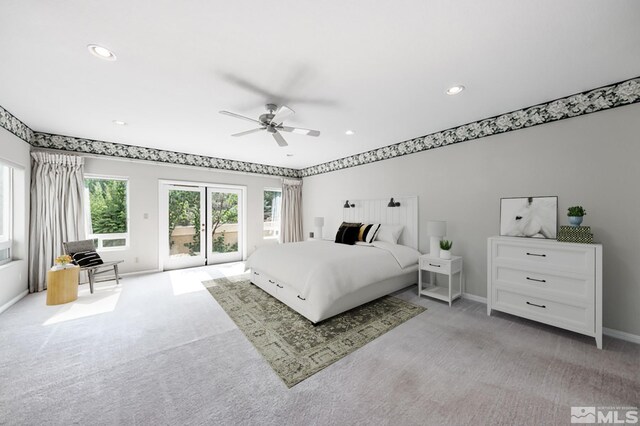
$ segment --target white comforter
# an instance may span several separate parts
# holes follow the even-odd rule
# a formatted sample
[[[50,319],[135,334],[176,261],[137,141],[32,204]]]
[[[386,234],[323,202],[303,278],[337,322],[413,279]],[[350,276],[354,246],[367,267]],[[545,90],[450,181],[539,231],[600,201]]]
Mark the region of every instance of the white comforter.
[[[312,291],[316,294],[321,293],[324,300],[335,300],[370,284],[397,276],[412,269],[418,262],[419,252],[409,247],[376,241],[370,246],[349,245],[339,244],[329,241],[306,242],[292,243],[267,246],[259,249],[247,259],[246,268],[255,268],[268,274],[298,291],[300,297],[307,298]]]

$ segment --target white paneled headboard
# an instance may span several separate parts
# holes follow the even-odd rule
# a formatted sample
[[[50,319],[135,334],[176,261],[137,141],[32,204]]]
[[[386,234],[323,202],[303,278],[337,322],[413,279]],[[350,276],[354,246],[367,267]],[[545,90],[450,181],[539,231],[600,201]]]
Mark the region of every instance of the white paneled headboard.
[[[343,221],[350,222],[375,223],[388,224],[399,224],[405,226],[399,240],[399,244],[405,245],[414,248],[418,250],[419,235],[418,224],[418,196],[409,196],[407,197],[394,197],[394,201],[400,202],[400,207],[387,207],[391,198],[362,200],[354,199],[349,199],[349,204],[355,204],[355,207],[349,208],[342,208],[343,212]],[[342,200],[343,205],[346,200]]]

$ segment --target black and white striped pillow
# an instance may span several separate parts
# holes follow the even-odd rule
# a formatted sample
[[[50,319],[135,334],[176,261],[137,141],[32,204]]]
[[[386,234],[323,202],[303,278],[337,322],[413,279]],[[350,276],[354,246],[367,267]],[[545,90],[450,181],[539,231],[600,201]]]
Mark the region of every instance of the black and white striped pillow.
[[[360,223],[353,223],[343,222],[340,227],[336,235],[335,243],[338,243],[350,245],[354,245],[357,240],[359,229],[362,224]]]
[[[380,228],[381,224],[362,224],[359,229],[357,241],[368,243],[371,244],[374,239]]]
[[[72,254],[73,262],[82,267],[96,266],[103,264],[103,262],[99,255],[94,251],[84,251]]]

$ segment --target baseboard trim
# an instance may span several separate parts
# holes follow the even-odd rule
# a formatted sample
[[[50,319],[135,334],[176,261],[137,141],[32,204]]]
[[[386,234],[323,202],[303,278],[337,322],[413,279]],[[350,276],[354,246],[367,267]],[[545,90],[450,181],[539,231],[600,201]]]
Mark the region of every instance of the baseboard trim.
[[[16,303],[28,294],[28,290],[24,290],[24,291],[0,307],[0,313],[4,312],[6,310],[14,304]]]
[[[462,296],[462,298],[486,304],[488,302],[487,301],[486,297],[483,297],[475,295],[468,293],[463,293]]]
[[[640,344],[640,336],[633,334],[613,329],[607,328],[603,328],[603,334],[612,337],[622,340],[637,344]]]

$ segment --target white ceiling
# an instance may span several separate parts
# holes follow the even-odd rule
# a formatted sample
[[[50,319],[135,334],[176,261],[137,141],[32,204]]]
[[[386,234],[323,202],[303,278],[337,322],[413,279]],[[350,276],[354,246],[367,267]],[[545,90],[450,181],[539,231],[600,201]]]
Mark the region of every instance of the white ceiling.
[[[640,75],[640,2],[590,0],[392,1],[296,0],[272,1],[66,0],[62,1],[0,0],[0,103],[34,130],[295,168],[306,167]],[[252,124],[217,114],[222,108],[257,118],[266,102],[285,103],[298,113],[285,124],[322,130],[320,138],[285,133],[290,146],[280,149],[266,132],[233,139],[230,134],[252,128]],[[113,63],[90,56],[86,47],[90,42],[113,49],[119,59]],[[464,84],[468,89],[459,96],[446,96],[445,89],[454,84]],[[124,128],[112,124],[115,119],[129,122]],[[345,136],[346,129],[354,129],[355,136]]]

